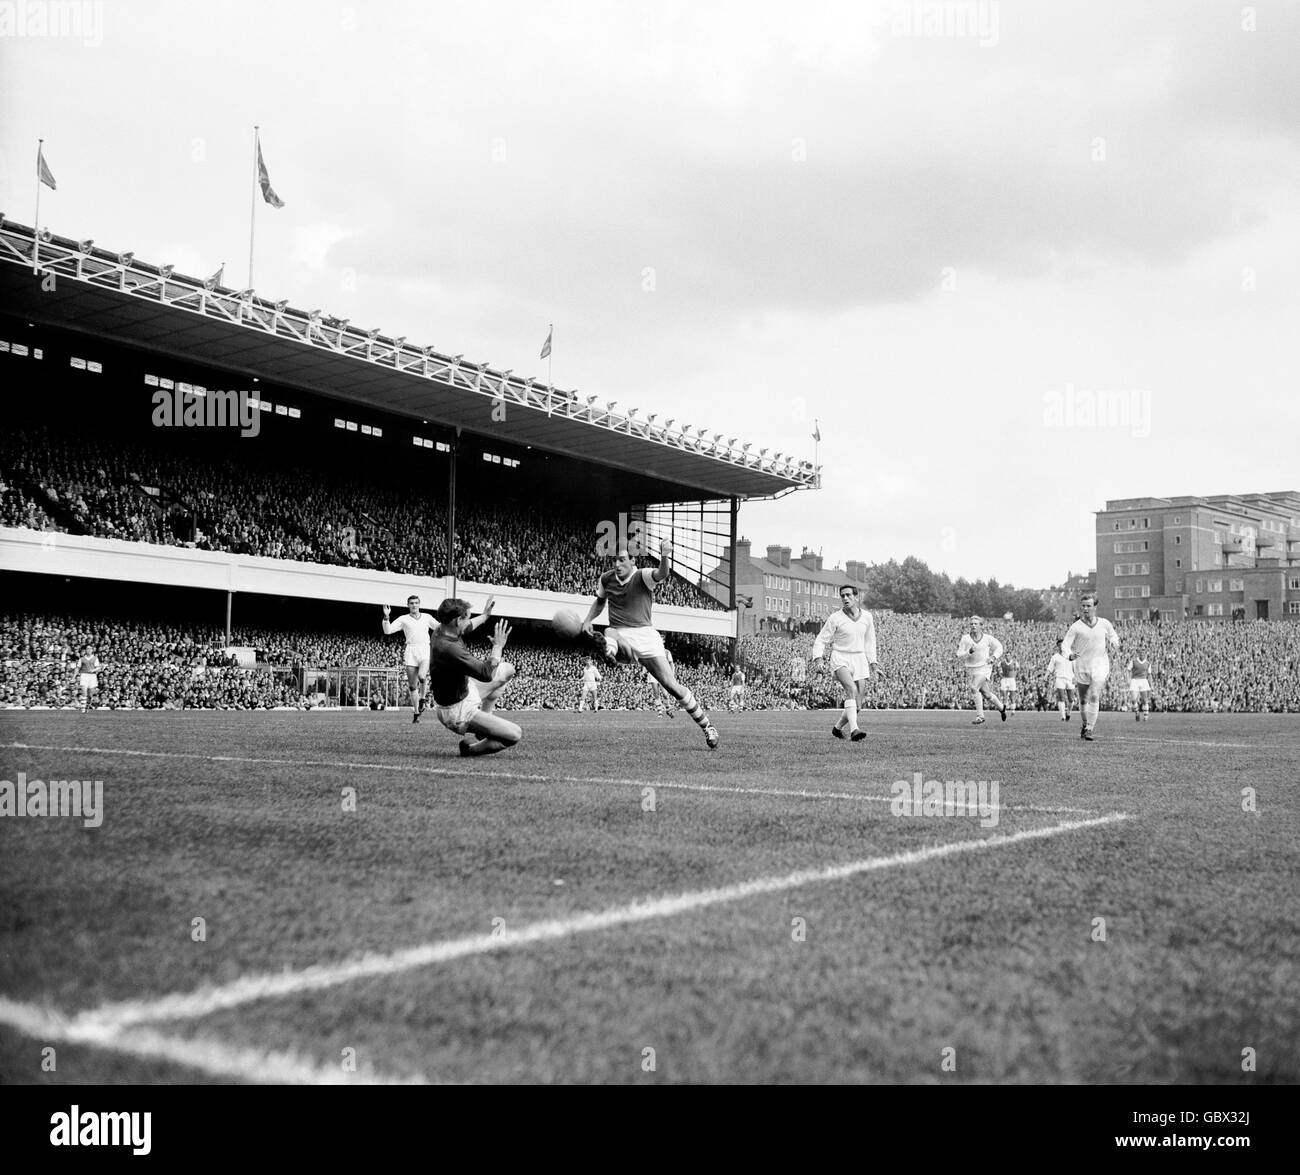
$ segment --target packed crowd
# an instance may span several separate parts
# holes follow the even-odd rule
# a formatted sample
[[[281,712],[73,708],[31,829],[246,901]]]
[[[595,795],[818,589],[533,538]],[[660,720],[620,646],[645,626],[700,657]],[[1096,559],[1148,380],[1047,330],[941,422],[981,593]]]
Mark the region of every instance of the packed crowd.
[[[405,700],[401,637],[382,637],[376,620],[373,633],[244,628],[232,631],[231,644],[257,649],[257,669],[238,669],[224,651],[224,634],[218,629],[102,619],[10,615],[0,618],[0,706],[60,706],[75,702],[78,659],[88,645],[101,662],[99,705],[113,707],[168,708],[233,708],[306,707],[315,693],[306,670],[366,667],[392,670],[398,698]],[[1134,655],[1151,662],[1152,705],[1156,711],[1300,712],[1300,624],[1211,624],[1184,622],[1164,625],[1119,624],[1121,647],[1103,697],[1103,707],[1122,711],[1131,705],[1126,666]],[[965,672],[955,655],[963,624],[946,618],[883,612],[875,614],[880,667],[869,689],[871,704],[880,708],[967,708],[971,702]],[[813,637],[808,634],[748,636],[740,642],[737,661],[746,674],[746,709],[818,708],[839,706],[840,689],[823,665],[808,666]],[[518,672],[501,703],[503,709],[575,709],[589,648],[541,629],[518,626],[506,653]],[[1053,708],[1047,665],[1063,628],[1046,622],[997,622],[988,628],[1019,664],[1017,707],[1034,711]],[[711,710],[728,704],[732,667],[725,639],[667,635],[679,679]],[[638,666],[609,668],[599,665],[602,707],[656,709],[663,695]],[[792,660],[807,666],[804,683],[792,687]],[[487,652],[487,629],[471,638],[472,651]]]
[[[1116,625],[1122,649],[1115,658],[1102,701],[1105,709],[1124,710],[1131,706],[1126,667],[1134,656],[1149,661],[1153,706],[1158,711],[1300,712],[1300,623],[1210,624],[1187,621],[1160,624],[1129,622]],[[964,622],[937,616],[874,612],[880,669],[869,690],[873,705],[883,708],[963,708],[971,705],[965,670],[955,656]],[[1020,666],[1016,676],[1018,709],[1045,710],[1054,707],[1047,666],[1066,627],[1048,622],[995,621],[985,626]],[[741,644],[743,663],[769,681],[790,681],[792,657],[809,660],[814,637],[803,633],[748,636]],[[797,697],[810,708],[838,705],[840,690],[825,670],[810,672]],[[994,673],[993,686],[997,689],[1001,673]]]
[[[447,573],[445,542],[446,500],[395,479],[390,485],[345,469],[322,476],[320,470],[261,464],[255,456],[225,457],[77,436],[73,445],[65,434],[34,427],[8,431],[0,442],[0,523],[37,529],[57,529],[108,538],[369,569],[410,576],[438,577]],[[596,553],[596,524],[535,502],[462,504],[457,513],[456,571],[460,580],[557,592],[591,593],[598,578],[613,562]],[[656,594],[661,603],[716,610],[722,605],[676,574]]]
[[[202,632],[152,623],[4,615],[0,620],[0,707],[65,706],[78,701],[78,667],[83,650],[90,648],[99,661],[97,705],[110,708],[171,709],[195,708],[256,709],[303,705],[305,701],[293,681],[269,668],[241,669],[224,653],[221,635],[215,630]]]

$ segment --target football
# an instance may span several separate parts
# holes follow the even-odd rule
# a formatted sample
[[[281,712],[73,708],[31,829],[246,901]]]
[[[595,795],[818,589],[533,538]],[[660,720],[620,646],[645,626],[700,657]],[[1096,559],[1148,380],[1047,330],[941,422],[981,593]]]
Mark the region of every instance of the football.
[[[561,634],[571,639],[577,637],[581,631],[582,623],[577,613],[569,609],[561,609],[554,614],[552,621],[554,629]]]

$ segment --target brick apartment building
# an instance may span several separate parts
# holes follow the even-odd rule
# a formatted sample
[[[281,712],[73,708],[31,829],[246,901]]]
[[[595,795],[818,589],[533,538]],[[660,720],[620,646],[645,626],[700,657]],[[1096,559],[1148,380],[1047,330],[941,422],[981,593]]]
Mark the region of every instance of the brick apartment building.
[[[1104,510],[1097,512],[1096,540],[1099,613],[1113,620],[1202,618],[1259,620],[1300,619],[1300,492],[1286,492],[1164,498],[1148,497],[1108,501]]]
[[[796,628],[810,619],[822,620],[840,606],[838,591],[843,583],[865,584],[868,563],[849,560],[844,568],[823,569],[821,555],[804,547],[799,558],[792,558],[792,547],[767,545],[765,557],[753,557],[751,539],[737,539],[737,595],[752,600],[751,606],[740,606],[740,634]]]

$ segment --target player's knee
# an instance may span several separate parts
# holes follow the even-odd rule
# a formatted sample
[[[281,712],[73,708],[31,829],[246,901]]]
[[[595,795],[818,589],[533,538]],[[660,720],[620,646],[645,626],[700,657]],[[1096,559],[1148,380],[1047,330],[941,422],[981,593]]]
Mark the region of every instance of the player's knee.
[[[507,743],[512,746],[518,744],[522,738],[522,729],[516,724],[508,722],[504,724],[505,728],[501,737],[502,741]]]

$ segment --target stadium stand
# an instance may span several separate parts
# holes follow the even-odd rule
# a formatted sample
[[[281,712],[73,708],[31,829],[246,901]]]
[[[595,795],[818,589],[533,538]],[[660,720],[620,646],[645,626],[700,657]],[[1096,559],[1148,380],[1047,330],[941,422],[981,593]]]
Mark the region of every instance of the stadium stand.
[[[244,627],[232,632],[233,644],[259,650],[257,669],[232,668],[220,629],[122,619],[16,614],[0,617],[0,706],[61,706],[74,700],[77,656],[88,643],[102,661],[100,705],[112,708],[306,708],[311,702],[301,688],[304,668],[359,666],[398,668],[401,641],[363,633]],[[1136,650],[1151,660],[1155,711],[1300,713],[1300,625],[1235,624],[1226,626],[1185,622],[1167,625],[1120,625],[1118,630],[1125,654],[1115,660],[1103,703],[1110,710],[1128,709],[1126,659]],[[879,708],[966,708],[971,704],[963,673],[952,655],[963,627],[957,619],[876,613],[882,672],[871,687],[872,704]],[[518,628],[508,654],[518,670],[502,709],[576,708],[585,652],[539,628]],[[748,675],[746,709],[833,708],[840,700],[828,674],[812,674],[797,698],[790,699],[789,668],[792,653],[808,658],[813,638],[798,634],[748,636],[740,644],[740,661]],[[994,632],[1021,664],[1019,707],[1030,710],[1051,709],[1045,672],[1060,626],[1034,622],[1001,622]],[[726,642],[713,638],[669,638],[680,677],[711,709],[725,710],[731,674]],[[605,672],[600,695],[605,708],[653,709],[660,694],[634,665]]]
[[[447,573],[445,549],[439,538],[446,519],[446,499],[422,486],[417,495],[400,471],[385,484],[377,471],[364,478],[344,473],[323,481],[318,467],[261,463],[272,456],[247,443],[214,453],[198,446],[184,449],[75,436],[38,425],[10,430],[0,442],[0,476],[5,524],[124,540],[378,570],[401,575],[438,577]],[[594,551],[596,521],[543,504],[504,499],[461,506],[457,522],[457,574],[467,581],[548,591],[588,593],[611,562]],[[658,591],[659,602],[722,611],[721,603],[677,575]]]

